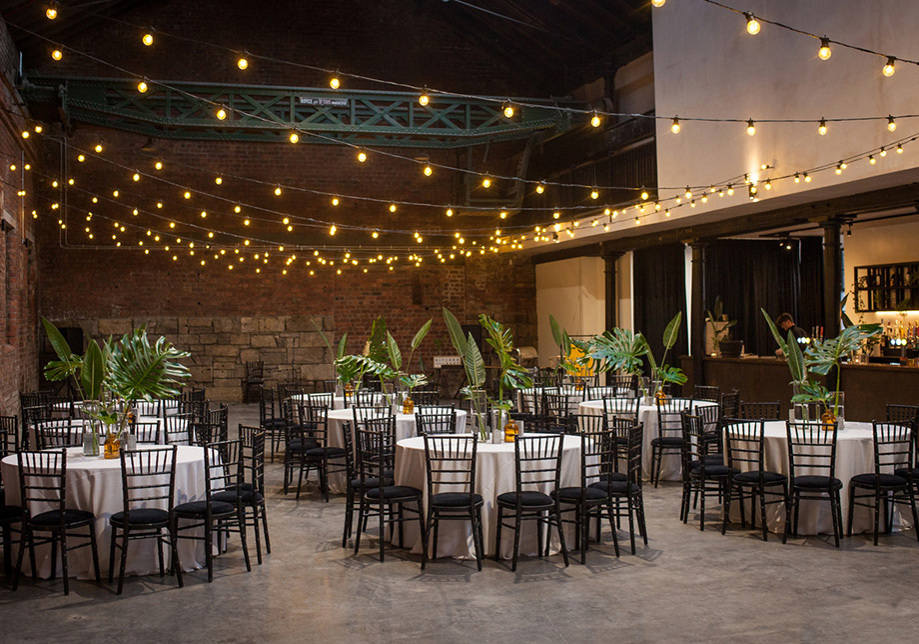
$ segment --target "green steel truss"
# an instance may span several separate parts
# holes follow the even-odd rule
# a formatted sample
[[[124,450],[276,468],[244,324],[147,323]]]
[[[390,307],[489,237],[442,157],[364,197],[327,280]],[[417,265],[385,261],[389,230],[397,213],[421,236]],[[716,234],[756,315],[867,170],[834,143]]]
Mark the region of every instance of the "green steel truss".
[[[46,76],[32,75],[25,79],[22,95],[31,104],[51,104],[60,109],[66,124],[85,123],[135,132],[149,136],[174,139],[287,142],[291,131],[297,130],[303,143],[349,143],[357,145],[457,148],[488,142],[526,138],[536,131],[551,130],[556,134],[572,126],[572,113],[560,108],[586,108],[585,104],[564,100],[517,99],[539,107],[518,107],[513,118],[505,118],[501,102],[433,95],[428,106],[420,106],[417,93],[240,85],[147,81],[148,91],[138,92],[138,80]],[[224,121],[216,118],[217,105],[224,107],[229,115]]]

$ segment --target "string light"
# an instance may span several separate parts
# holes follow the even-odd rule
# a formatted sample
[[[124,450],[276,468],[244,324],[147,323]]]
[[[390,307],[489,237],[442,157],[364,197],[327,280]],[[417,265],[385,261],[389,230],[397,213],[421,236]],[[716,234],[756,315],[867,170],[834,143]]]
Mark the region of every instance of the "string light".
[[[754,122],[751,118],[747,122],[747,127],[746,131],[749,136],[754,136],[756,133],[756,127]]]
[[[274,190],[274,194],[277,196],[281,196],[282,192],[282,190],[280,186],[276,186],[276,187]]]
[[[903,148],[901,144],[898,144],[896,150],[898,154],[902,154],[903,152]]]
[[[137,90],[141,93],[146,93],[148,89],[148,86],[145,80],[141,80],[138,84],[137,86]]]
[[[542,194],[545,192],[546,186],[545,182],[539,182],[536,187],[535,190],[537,194]]]
[[[397,210],[397,206],[395,203],[391,203],[388,208],[391,213],[395,213]]]
[[[877,161],[873,155],[869,155],[868,158],[868,160],[869,164],[874,165],[875,165]]]
[[[340,200],[339,197],[335,196],[331,199],[331,203],[333,206],[337,206],[340,204]]]
[[[336,90],[340,88],[341,83],[338,72],[336,72],[331,76],[329,80],[329,87]]]
[[[419,96],[418,101],[421,106],[427,106],[430,101],[430,97],[427,92],[426,87]]]
[[[57,2],[52,2],[46,9],[45,14],[48,20],[55,20],[58,16]]]
[[[360,163],[364,163],[367,159],[367,155],[365,151],[361,150],[362,151],[359,151],[357,155],[357,159]]]
[[[890,77],[894,75],[895,71],[895,66],[896,58],[892,56],[889,56],[886,63],[882,69],[882,74],[886,77]]]
[[[218,174],[215,178],[214,180],[216,185],[222,185],[223,181],[222,176]]]
[[[830,41],[828,37],[823,37],[819,40],[821,41],[821,45],[818,51],[818,57],[822,60],[827,60],[831,57],[832,53],[830,46]]]
[[[237,61],[237,65],[240,70],[246,70],[249,65],[248,57],[244,54],[239,54]]]
[[[879,156],[883,157],[882,158],[887,156],[887,152],[884,146],[880,148]]]
[[[513,105],[509,102],[505,102],[502,106],[502,111],[505,117],[509,119],[514,117],[515,113],[515,109]]]
[[[492,185],[492,181],[490,177],[486,176],[482,179],[481,183],[481,187],[488,189]]]
[[[655,7],[659,8],[663,6],[665,4],[666,0],[651,0],[651,4]]]
[[[291,143],[294,144],[298,143],[300,141],[300,137],[298,133],[296,132],[291,132],[288,138]]]
[[[329,234],[330,236],[334,236],[336,234],[337,230],[337,228],[335,224],[332,224],[329,230]]]
[[[590,123],[595,129],[601,125],[601,119],[597,112],[595,111],[594,111],[591,118]]]
[[[809,174],[805,172],[803,175],[803,176],[805,183],[810,183],[812,179],[809,175]]]
[[[102,144],[97,144],[94,148],[94,149],[96,153],[100,153],[102,152],[104,148],[103,148]]]
[[[893,132],[897,129],[897,125],[895,120],[893,116],[889,114],[888,119],[887,127],[888,131]]]
[[[746,26],[747,32],[751,35],[755,35],[759,33],[761,29],[761,25],[760,24],[752,13],[745,12],[744,15],[747,21]]]
[[[63,53],[61,49],[59,48],[54,48],[51,53],[52,60],[59,61],[63,58]]]
[[[152,46],[154,39],[152,33],[148,32],[142,36],[142,41],[145,46]]]
[[[826,135],[828,130],[827,123],[825,118],[821,118],[817,131],[820,136]]]
[[[446,209],[445,213],[447,217],[452,217],[454,213],[453,209],[451,208],[447,208],[447,211]]]
[[[590,195],[591,200],[595,200],[599,198],[599,192],[597,188],[592,188]]]
[[[225,120],[227,117],[227,111],[222,107],[221,107],[217,109],[216,114],[215,114],[217,119],[221,120]]]
[[[433,169],[431,165],[427,164],[423,167],[423,174],[426,176],[431,176],[433,173]]]
[[[672,121],[671,127],[671,131],[673,134],[677,134],[681,131],[681,127],[680,122],[678,117],[674,117]]]

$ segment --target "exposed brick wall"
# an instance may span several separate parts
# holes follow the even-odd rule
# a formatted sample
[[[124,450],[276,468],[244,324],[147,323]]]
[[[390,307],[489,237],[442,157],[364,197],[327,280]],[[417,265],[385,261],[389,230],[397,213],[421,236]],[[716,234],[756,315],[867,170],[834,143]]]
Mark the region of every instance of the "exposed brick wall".
[[[37,166],[38,148],[35,143],[24,145],[20,134],[25,122],[19,115],[18,99],[12,89],[18,62],[17,54],[4,24],[0,21],[0,109],[0,217],[3,221],[3,229],[0,233],[0,414],[13,415],[19,412],[18,392],[37,388],[37,265],[33,231],[34,223],[31,213],[36,206],[34,201],[35,187],[33,176]],[[23,171],[24,161],[34,168],[29,171]],[[17,194],[24,189],[25,197]]]

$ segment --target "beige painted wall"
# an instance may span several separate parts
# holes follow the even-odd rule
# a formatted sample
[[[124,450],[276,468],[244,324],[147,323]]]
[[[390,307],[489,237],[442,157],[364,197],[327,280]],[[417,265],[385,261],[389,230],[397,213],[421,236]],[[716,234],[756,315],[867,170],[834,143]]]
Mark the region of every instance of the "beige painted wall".
[[[880,322],[880,317],[873,313],[856,314],[854,304],[854,266],[919,261],[919,246],[916,242],[919,237],[919,223],[897,223],[893,220],[887,223],[878,223],[869,228],[865,225],[855,225],[851,236],[843,235],[844,251],[844,284],[852,303],[847,308],[848,315],[856,322],[860,320],[866,323]],[[919,321],[919,314],[913,313],[904,318],[912,322]],[[885,316],[885,321],[894,317]]]
[[[539,366],[550,366],[550,362],[558,352],[552,336],[549,315],[554,316],[561,326],[572,336],[599,334],[603,331],[605,314],[604,261],[597,257],[583,257],[536,265],[536,281],[539,352]]]
[[[919,97],[919,67],[900,63],[890,79],[880,73],[885,59],[833,46],[831,59],[822,62],[816,55],[820,42],[764,23],[758,36],[746,34],[744,16],[701,2],[670,2],[653,11],[655,110],[661,116],[679,115],[683,121],[681,134],[670,133],[670,120],[657,121],[658,177],[662,197],[677,195],[680,186],[705,186],[729,181],[746,173],[759,181],[830,163],[831,170],[814,175],[812,184],[774,181],[772,190],[754,207],[741,189],[732,197],[711,199],[693,209],[682,207],[673,212],[673,218],[697,217],[732,208],[767,210],[768,202],[811,192],[804,200],[862,178],[883,181],[884,174],[913,169],[919,164],[919,142],[906,145],[905,154],[889,154],[874,166],[863,160],[852,164],[838,177],[831,168],[840,159],[892,144],[919,131],[919,119],[900,119],[896,133],[887,132],[884,121],[832,124],[826,137],[816,134],[820,117],[835,118],[913,114]],[[912,27],[919,23],[919,3],[896,0],[810,0],[806,2],[747,0],[741,8],[831,38],[913,59],[919,58],[919,43]],[[808,118],[801,124],[758,123],[756,136],[747,136],[745,123],[687,123],[686,117],[737,118]],[[759,171],[764,162],[775,169]]]

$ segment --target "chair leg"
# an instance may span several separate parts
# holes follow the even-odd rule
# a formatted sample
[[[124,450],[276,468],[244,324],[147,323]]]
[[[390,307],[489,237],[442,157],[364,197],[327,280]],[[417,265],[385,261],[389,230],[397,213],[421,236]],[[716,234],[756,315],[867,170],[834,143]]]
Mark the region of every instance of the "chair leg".
[[[382,563],[384,560],[384,546],[385,514],[382,498],[382,494],[380,494],[379,513],[379,527],[378,531],[379,545],[379,558]]]
[[[559,537],[561,551],[566,568],[569,566],[569,558],[562,525],[560,507],[558,502],[556,502],[554,507],[555,521]],[[617,558],[619,556],[618,547],[618,541],[616,541],[615,529],[613,532]],[[547,538],[548,540],[550,531],[549,531],[547,525]]]
[[[729,519],[733,487],[734,487],[733,483],[728,483],[723,506],[722,535],[726,535],[726,530]],[[741,497],[741,504],[742,502],[742,495]]]
[[[260,538],[259,513],[260,511],[259,504],[254,500],[251,506],[252,511],[254,532],[257,558],[257,563],[262,566],[262,558]],[[241,529],[246,530],[245,523]],[[244,512],[244,518],[246,515],[245,510]]]
[[[247,572],[251,572],[251,562],[248,549],[246,524],[245,519],[245,514],[242,506],[238,506],[237,511],[237,520],[240,532],[241,545],[243,550],[244,560],[247,568]]]
[[[495,560],[500,562],[501,552],[501,536],[503,524],[503,507],[498,504],[497,511],[496,540],[495,541]],[[919,535],[919,522],[917,525],[917,535]]]
[[[839,518],[836,506],[837,502],[841,508],[841,504],[839,501],[839,492],[831,492],[830,497],[831,508],[833,515],[834,543],[835,542],[835,547],[840,548],[840,542],[839,538],[842,527],[839,523]]]
[[[765,488],[762,488],[757,491],[760,496],[760,507],[761,515],[762,533],[764,542],[768,541],[768,529],[766,517],[766,492]]]
[[[123,539],[120,562],[119,577],[118,588],[116,594],[121,595],[123,591],[124,577],[125,575],[128,549],[129,539],[129,530],[126,523],[123,533]]]
[[[116,539],[118,530],[113,524],[111,527],[112,531],[110,543],[109,568],[108,583],[110,584],[114,583],[114,570],[116,543]]]
[[[482,540],[481,525],[481,516],[479,508],[473,508],[471,517],[472,523],[474,547],[476,548],[476,559],[478,572],[482,570],[482,562],[484,555],[484,545]]]
[[[61,554],[62,572],[65,595],[69,595],[69,572],[67,552],[67,544],[66,531],[62,531],[58,536],[60,543]]]
[[[783,534],[782,543],[786,545],[791,526],[792,516],[793,492],[790,494],[786,494],[785,505],[785,524]]]
[[[174,516],[169,527],[172,555],[172,566],[174,571],[180,588],[184,586],[184,583],[182,575],[183,574],[178,552],[178,533],[177,520]]]
[[[514,544],[512,562],[512,571],[516,571],[519,552],[519,546],[521,526],[521,517],[520,512],[515,512]]]
[[[33,541],[34,537],[31,529],[28,525],[24,525],[22,533],[20,537],[20,546],[17,558],[17,563],[14,574],[12,590],[17,591],[20,579],[23,560],[27,541],[30,551],[34,553]],[[32,569],[34,579],[35,573],[34,558]],[[919,524],[917,524],[917,531],[919,531]]]
[[[206,564],[208,571],[208,582],[213,582],[213,523],[209,516],[205,519],[205,539],[204,537],[205,547]]]

